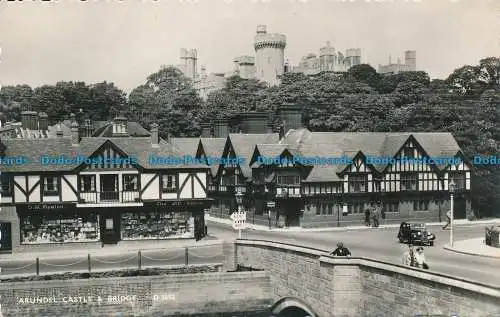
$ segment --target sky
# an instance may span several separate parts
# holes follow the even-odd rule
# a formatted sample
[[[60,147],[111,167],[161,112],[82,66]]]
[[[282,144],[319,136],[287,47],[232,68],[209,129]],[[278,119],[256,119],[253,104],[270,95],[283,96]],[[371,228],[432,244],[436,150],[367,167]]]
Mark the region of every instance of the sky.
[[[362,63],[368,63],[378,70],[378,64],[387,64],[390,56],[395,63],[399,57],[404,62],[404,50],[417,50],[417,69],[427,71],[432,78],[445,78],[455,69],[465,65],[476,65],[483,57],[500,56],[500,1],[494,0],[263,0],[97,0],[80,1],[76,0],[26,1],[0,2],[0,46],[1,50],[0,83],[4,85],[28,84],[33,87],[64,81],[83,81],[89,84],[105,81],[112,82],[127,92],[144,83],[148,75],[158,71],[162,65],[177,65],[181,48],[196,48],[198,52],[198,65],[205,65],[208,72],[226,72],[233,69],[233,58],[243,55],[254,55],[253,40],[257,25],[266,24],[269,33],[284,33],[288,39],[284,57],[295,66],[303,55],[317,52],[328,41],[338,50],[343,52],[348,48],[362,48]]]

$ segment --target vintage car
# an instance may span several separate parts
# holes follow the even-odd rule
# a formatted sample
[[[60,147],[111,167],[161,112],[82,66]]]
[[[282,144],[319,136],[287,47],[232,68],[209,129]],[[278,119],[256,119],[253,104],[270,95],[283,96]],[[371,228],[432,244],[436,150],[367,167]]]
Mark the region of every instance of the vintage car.
[[[433,246],[434,245],[435,235],[430,232],[427,228],[426,223],[412,223],[402,222],[398,234],[398,239],[400,243],[404,243],[413,244]]]

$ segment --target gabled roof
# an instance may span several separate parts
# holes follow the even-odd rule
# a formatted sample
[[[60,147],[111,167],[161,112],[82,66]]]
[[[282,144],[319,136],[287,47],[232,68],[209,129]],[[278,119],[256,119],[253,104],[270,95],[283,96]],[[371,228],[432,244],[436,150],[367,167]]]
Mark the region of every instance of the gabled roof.
[[[251,161],[256,160],[258,155],[267,158],[273,158],[280,157],[286,152],[290,153],[293,156],[302,156],[302,154],[297,150],[291,147],[284,144],[259,144],[255,146],[255,149],[251,159],[249,162],[252,168],[257,167],[261,165],[258,161],[253,162]]]
[[[50,171],[70,171],[77,167],[77,164],[55,165],[45,165],[40,163],[40,157],[46,155],[53,157],[59,157],[63,155],[66,157],[74,157],[80,155],[85,157],[89,157],[97,151],[105,142],[110,142],[120,149],[130,157],[135,157],[139,165],[147,169],[190,168],[200,168],[207,169],[207,165],[195,164],[171,164],[167,165],[151,164],[149,158],[151,154],[157,157],[182,157],[184,154],[180,152],[177,148],[170,143],[161,139],[159,147],[153,147],[149,138],[139,137],[134,137],[102,138],[98,137],[82,138],[78,146],[74,147],[71,144],[71,138],[65,137],[58,138],[38,139],[7,139],[3,141],[6,146],[5,157],[12,157],[23,156],[31,160],[26,164],[18,165],[2,165],[2,171],[19,172]]]
[[[303,156],[310,157],[316,156],[325,157],[340,157],[345,156],[351,159],[360,152],[367,156],[390,157],[394,157],[405,143],[412,136],[418,144],[422,147],[426,154],[432,157],[454,156],[460,152],[460,148],[453,137],[451,133],[417,133],[405,132],[399,133],[379,132],[375,133],[369,132],[311,132],[306,129],[290,130],[285,137],[280,141],[280,144],[287,144],[297,149]],[[339,181],[338,173],[346,168],[348,165],[315,165],[305,181]],[[374,166],[377,171],[381,172],[385,169],[386,165]],[[443,169],[447,166],[438,166],[439,169]]]
[[[247,178],[251,178],[252,171],[249,165],[251,159],[255,148],[255,145],[260,144],[279,144],[279,133],[271,133],[269,134],[229,134],[228,139],[231,145],[234,150],[236,157],[240,158],[245,159],[245,164],[240,166],[243,176]]]
[[[223,153],[225,144],[227,140],[226,138],[200,138],[200,145],[203,149],[203,151],[206,157],[217,158],[221,158]],[[216,175],[219,167],[219,165],[214,164],[210,166],[211,175],[214,176]]]

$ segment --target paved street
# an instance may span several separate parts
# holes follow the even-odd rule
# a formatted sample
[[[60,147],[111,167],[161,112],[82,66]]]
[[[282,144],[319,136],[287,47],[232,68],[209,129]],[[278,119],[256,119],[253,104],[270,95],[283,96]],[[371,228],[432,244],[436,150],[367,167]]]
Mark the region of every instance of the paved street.
[[[401,264],[403,252],[408,248],[396,240],[398,229],[394,228],[381,228],[377,229],[321,232],[275,232],[251,230],[244,230],[241,238],[269,240],[306,246],[328,250],[333,250],[338,241],[342,241],[350,250],[354,256],[368,257],[397,264]],[[444,250],[442,246],[449,242],[449,230],[443,230],[438,226],[429,227],[436,236],[435,247],[424,247],[424,252],[431,270],[442,273],[481,282],[500,286],[500,259],[486,258],[460,254],[450,251]],[[457,226],[455,230],[455,239],[459,240],[484,237],[484,225],[468,225],[466,226]],[[233,239],[237,236],[237,232],[227,225],[214,222],[208,222],[208,233],[220,239]]]
[[[68,254],[53,255],[48,253],[44,258],[43,253],[39,259],[39,269],[40,275],[51,273],[80,272],[89,272],[88,254],[84,251]],[[108,249],[108,253],[104,250],[96,250],[94,255],[91,251],[90,259],[92,272],[100,272],[121,269],[137,269],[139,265],[139,257],[137,252]],[[142,268],[153,267],[160,267],[184,265],[186,260],[185,248],[176,248],[167,249],[157,249],[141,251],[141,262]],[[17,257],[13,257],[0,259],[0,264],[2,277],[29,275],[36,275],[36,256],[28,254],[22,254]],[[223,258],[222,249],[222,245],[214,243],[210,245],[192,246],[188,248],[188,264],[203,264],[222,263]]]

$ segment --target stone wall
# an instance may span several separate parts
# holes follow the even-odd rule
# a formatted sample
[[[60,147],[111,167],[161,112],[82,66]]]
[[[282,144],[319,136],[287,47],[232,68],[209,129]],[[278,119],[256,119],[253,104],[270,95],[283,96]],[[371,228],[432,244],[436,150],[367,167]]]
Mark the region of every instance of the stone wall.
[[[397,317],[430,314],[443,314],[449,316],[456,312],[460,316],[475,316],[500,315],[500,289],[494,287],[457,279],[453,277],[416,269],[360,258],[339,259],[327,256],[325,251],[265,241],[247,240],[237,240],[236,252],[238,264],[247,267],[266,270],[270,274],[273,301],[276,301],[284,297],[294,297],[305,301],[317,316],[324,317],[392,316]]]
[[[229,273],[174,274],[170,275],[117,278],[104,278],[81,280],[37,281],[0,284],[1,308],[4,317],[19,316],[27,317],[36,316],[66,316],[77,317],[100,316],[116,316],[120,312],[125,316],[175,316],[199,313],[221,313],[264,310],[271,304],[269,278],[267,272],[235,272]]]

